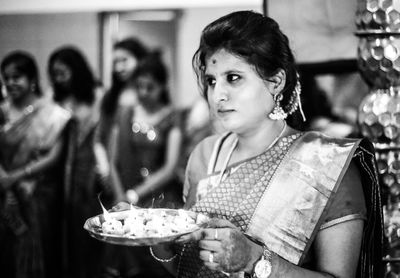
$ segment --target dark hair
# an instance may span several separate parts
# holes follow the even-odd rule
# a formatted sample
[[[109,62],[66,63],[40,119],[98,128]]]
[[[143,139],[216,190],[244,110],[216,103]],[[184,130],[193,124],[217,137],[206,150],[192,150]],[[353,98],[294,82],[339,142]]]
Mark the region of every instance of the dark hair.
[[[169,104],[170,102],[169,93],[167,89],[168,77],[168,71],[166,67],[161,58],[161,52],[157,50],[153,52],[140,62],[137,67],[133,73],[132,80],[134,83],[138,77],[145,75],[149,75],[154,78],[157,82],[163,86],[164,88],[160,96],[160,101],[164,104]]]
[[[133,55],[137,60],[140,60],[148,54],[148,50],[146,48],[138,39],[134,38],[126,38],[114,44],[113,48],[116,49],[122,49],[127,51]]]
[[[70,96],[74,97],[77,100],[91,105],[95,99],[95,95],[96,81],[87,61],[83,54],[74,46],[65,46],[55,50],[50,56],[48,64],[48,73],[54,88],[54,99],[57,101],[61,101]],[[63,92],[56,83],[54,79],[54,75],[52,70],[54,63],[58,61],[66,65],[70,70],[72,75],[70,85],[71,92]],[[71,95],[64,95],[69,94]]]
[[[33,56],[29,53],[21,50],[17,50],[10,53],[3,59],[0,66],[2,75],[4,76],[5,70],[8,65],[14,64],[19,72],[27,76],[29,80],[35,84],[34,89],[34,93],[41,97],[42,93],[40,86],[40,81],[38,68],[35,60]]]
[[[110,89],[104,97],[101,105],[101,109],[104,114],[109,115],[113,115],[117,107],[117,103],[122,90],[127,83],[120,81],[113,72],[112,74],[112,83]],[[148,52],[147,48],[136,38],[126,38],[114,44],[113,48],[114,50],[121,49],[125,50],[132,54],[139,62],[145,57],[147,56]]]
[[[202,90],[203,97],[207,98],[204,76],[205,65],[207,56],[223,48],[230,53],[243,59],[248,63],[254,66],[261,78],[267,80],[274,75],[281,69],[286,72],[286,83],[282,91],[283,99],[281,104],[285,111],[291,109],[290,104],[298,78],[294,56],[289,46],[288,38],[282,33],[277,22],[270,18],[258,13],[251,11],[237,11],[229,14],[220,18],[206,26],[202,33],[199,47],[195,53],[192,60],[192,65],[196,74],[199,85]]]

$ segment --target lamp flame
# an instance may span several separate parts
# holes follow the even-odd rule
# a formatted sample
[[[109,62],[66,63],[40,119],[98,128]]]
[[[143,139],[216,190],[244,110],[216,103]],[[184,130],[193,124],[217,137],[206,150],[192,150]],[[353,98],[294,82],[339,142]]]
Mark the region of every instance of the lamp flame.
[[[100,199],[100,194],[98,194],[98,200],[102,209],[103,213],[104,220],[107,221],[109,221],[113,218],[110,215],[110,214],[105,208],[102,203]]]

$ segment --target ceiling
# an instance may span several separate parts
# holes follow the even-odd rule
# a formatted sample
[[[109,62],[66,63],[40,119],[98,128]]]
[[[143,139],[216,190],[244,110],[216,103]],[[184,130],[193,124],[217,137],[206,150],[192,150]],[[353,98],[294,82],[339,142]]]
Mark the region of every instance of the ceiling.
[[[67,0],[69,1],[61,0],[0,0],[0,14],[14,14],[31,13],[84,12],[118,11],[126,10],[147,9],[178,9],[202,7],[245,6],[254,6],[262,5],[262,0],[83,0]]]

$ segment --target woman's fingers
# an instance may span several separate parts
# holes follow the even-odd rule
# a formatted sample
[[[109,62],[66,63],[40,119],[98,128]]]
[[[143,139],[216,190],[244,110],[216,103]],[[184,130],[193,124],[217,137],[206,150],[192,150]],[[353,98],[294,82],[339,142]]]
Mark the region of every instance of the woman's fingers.
[[[219,256],[217,252],[206,250],[200,250],[199,255],[200,258],[204,263],[208,263],[208,265],[216,267],[218,267]]]
[[[225,275],[229,277],[230,275],[229,273],[224,270],[220,263],[219,263],[221,259],[223,259],[219,253],[202,250],[199,255],[200,259],[203,260],[204,265],[210,269],[215,271],[219,271],[223,273]]]
[[[198,241],[202,239],[203,235],[203,229],[200,229],[188,234],[186,234],[181,236],[175,240],[176,243],[180,243],[180,244],[189,242],[194,241]]]
[[[118,204],[112,207],[109,211],[112,212],[121,211],[130,209],[130,204],[126,202],[119,202]]]
[[[216,240],[220,241],[228,235],[231,229],[232,228],[204,228],[202,232],[203,234],[203,239]]]
[[[210,228],[233,228],[235,229],[238,228],[229,221],[224,219],[212,218],[208,221],[208,223],[207,227]]]
[[[189,234],[184,235],[180,237],[175,241],[178,243],[185,243],[191,241],[199,241],[204,239],[213,240],[219,240],[221,239],[219,233],[224,229],[206,228],[202,228],[200,229],[195,231]]]
[[[184,235],[175,240],[178,243],[186,243],[192,241],[208,240],[213,241],[221,241],[225,238],[229,237],[229,235],[232,230],[232,228],[202,228],[200,229],[195,231],[189,234]],[[226,226],[226,224],[227,223],[223,223],[224,225],[222,226]],[[227,222],[230,223],[228,220]]]

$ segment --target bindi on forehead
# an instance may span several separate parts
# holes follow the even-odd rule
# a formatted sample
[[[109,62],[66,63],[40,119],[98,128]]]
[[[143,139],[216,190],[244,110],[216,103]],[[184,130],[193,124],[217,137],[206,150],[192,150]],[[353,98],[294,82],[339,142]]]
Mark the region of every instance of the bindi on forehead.
[[[216,64],[217,62],[218,61],[214,58],[213,60],[212,58],[212,64]]]

